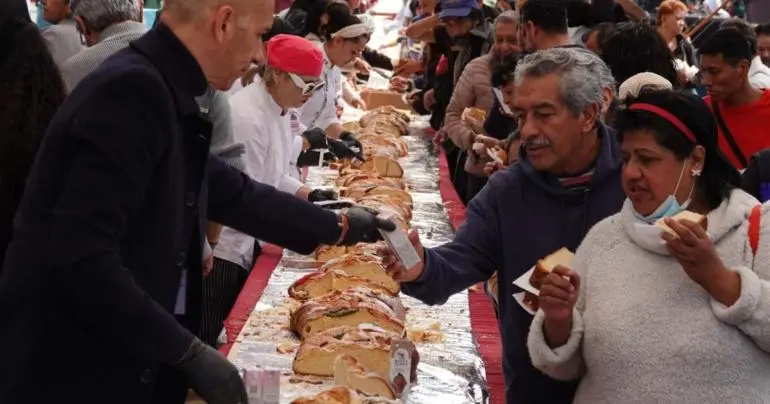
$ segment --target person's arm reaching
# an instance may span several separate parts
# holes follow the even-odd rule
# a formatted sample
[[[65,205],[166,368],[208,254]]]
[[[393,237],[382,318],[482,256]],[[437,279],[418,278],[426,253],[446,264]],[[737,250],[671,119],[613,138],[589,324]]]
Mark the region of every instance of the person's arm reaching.
[[[443,304],[451,296],[475,284],[488,279],[503,264],[500,250],[501,238],[495,198],[494,186],[488,185],[473,199],[469,206],[465,223],[460,227],[453,241],[437,247],[425,250],[422,274],[414,282],[402,283],[402,291],[428,304]]]
[[[148,187],[167,147],[164,143],[173,128],[163,126],[162,117],[176,114],[166,106],[173,104],[162,96],[146,98],[142,95],[157,92],[159,82],[137,73],[122,73],[122,77],[115,78],[81,107],[85,112],[73,118],[71,147],[73,154],[68,176],[54,213],[50,242],[47,249],[51,257],[50,262],[57,277],[58,291],[69,304],[74,317],[93,333],[94,338],[121,350],[138,362],[176,364],[190,347],[194,336],[177,322],[173,316],[145,292],[135,281],[129,269],[124,267],[120,254],[120,241],[130,226],[131,218],[141,212]],[[115,119],[115,111],[123,111],[122,119]]]
[[[333,212],[325,210],[295,196],[278,190],[272,187],[252,180],[246,175],[226,166],[220,159],[210,154],[207,168],[209,179],[209,191],[208,214],[210,219],[259,239],[305,254],[312,252],[320,244],[336,244],[341,235],[338,218]]]

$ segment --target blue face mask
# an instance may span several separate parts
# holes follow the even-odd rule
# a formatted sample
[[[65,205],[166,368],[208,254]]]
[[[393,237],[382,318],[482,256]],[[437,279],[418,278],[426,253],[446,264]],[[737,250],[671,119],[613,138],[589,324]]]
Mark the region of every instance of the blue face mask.
[[[650,214],[645,216],[635,211],[634,212],[634,216],[639,220],[648,224],[653,224],[660,219],[673,216],[687,209],[689,205],[694,186],[694,181],[687,199],[684,203],[679,204],[675,196],[678,190],[686,166],[683,164],[678,181],[672,194],[667,197],[655,211]]]

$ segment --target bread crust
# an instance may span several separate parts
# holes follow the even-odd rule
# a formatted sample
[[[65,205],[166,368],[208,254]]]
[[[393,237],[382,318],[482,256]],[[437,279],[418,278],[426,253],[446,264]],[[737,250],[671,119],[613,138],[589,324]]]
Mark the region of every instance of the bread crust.
[[[380,257],[370,254],[362,253],[360,254],[346,254],[329,261],[320,268],[320,272],[340,271],[352,276],[357,276],[365,278],[387,289],[390,293],[394,295],[398,294],[400,287],[398,283],[387,273],[382,265]]]
[[[341,386],[335,386],[312,397],[301,397],[292,401],[291,404],[363,404],[363,399],[358,393],[351,389]]]
[[[390,294],[396,294],[397,292],[392,292],[385,287],[365,277],[350,275],[343,271],[335,270],[327,270],[325,271],[317,271],[304,276],[296,281],[289,287],[288,292],[289,296],[295,299],[302,301],[318,297],[336,290],[343,289],[354,286],[360,286]]]
[[[401,302],[397,297],[390,296],[386,291],[382,291],[364,288],[351,288],[343,290],[338,290],[305,302],[291,314],[290,326],[293,331],[297,332],[302,340],[314,334],[322,332],[328,329],[351,324],[356,326],[362,323],[371,323],[388,331],[403,336],[405,332],[405,317],[406,311]]]

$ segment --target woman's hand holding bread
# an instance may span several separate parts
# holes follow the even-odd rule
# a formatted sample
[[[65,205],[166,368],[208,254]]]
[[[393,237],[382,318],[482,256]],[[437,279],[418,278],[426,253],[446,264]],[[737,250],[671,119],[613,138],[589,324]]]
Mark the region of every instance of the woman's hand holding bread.
[[[569,338],[572,322],[572,314],[579,295],[580,285],[580,277],[577,272],[558,264],[543,280],[538,299],[539,307],[545,314],[544,328],[545,334],[550,346],[557,347],[565,344]]]
[[[727,306],[734,304],[740,296],[741,289],[739,275],[735,272],[728,270],[719,256],[702,223],[697,223],[690,220],[677,220],[673,218],[667,218],[663,221],[669,230],[663,232],[663,238],[666,242],[667,248],[671,254],[680,264],[688,276],[703,288],[718,301]]]

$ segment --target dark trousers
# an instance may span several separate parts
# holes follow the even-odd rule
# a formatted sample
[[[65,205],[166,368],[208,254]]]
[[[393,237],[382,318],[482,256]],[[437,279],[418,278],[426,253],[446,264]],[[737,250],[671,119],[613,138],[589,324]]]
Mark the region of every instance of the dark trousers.
[[[204,295],[201,337],[202,341],[212,346],[217,347],[217,339],[222,330],[224,321],[232,309],[248,277],[248,272],[237,264],[214,257],[213,268],[203,282]]]

